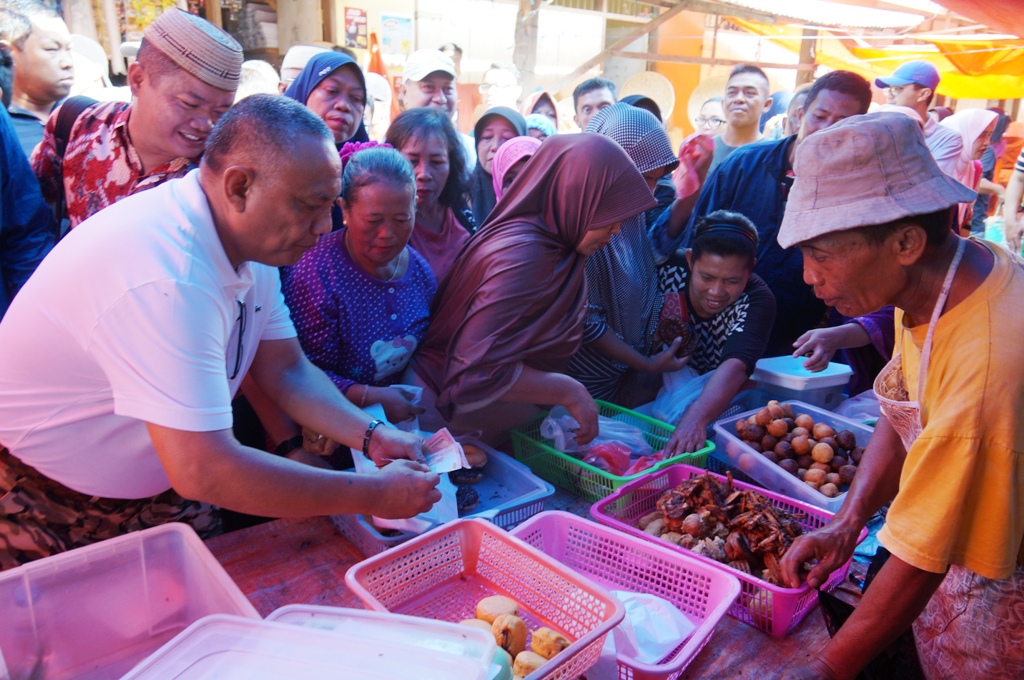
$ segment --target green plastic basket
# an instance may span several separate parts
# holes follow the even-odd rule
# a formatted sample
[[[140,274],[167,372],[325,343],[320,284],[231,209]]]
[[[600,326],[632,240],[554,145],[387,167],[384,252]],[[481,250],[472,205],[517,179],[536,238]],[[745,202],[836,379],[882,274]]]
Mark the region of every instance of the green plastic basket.
[[[683,454],[660,462],[638,474],[627,476],[616,476],[559,451],[548,445],[540,435],[540,427],[546,412],[522,427],[510,431],[516,459],[525,464],[536,474],[549,482],[591,501],[597,501],[615,492],[619,487],[643,476],[680,463],[704,468],[709,453],[716,448],[709,440],[704,447],[695,452]],[[599,414],[637,427],[643,432],[645,440],[656,451],[663,449],[675,428],[663,422],[607,402],[596,400]]]

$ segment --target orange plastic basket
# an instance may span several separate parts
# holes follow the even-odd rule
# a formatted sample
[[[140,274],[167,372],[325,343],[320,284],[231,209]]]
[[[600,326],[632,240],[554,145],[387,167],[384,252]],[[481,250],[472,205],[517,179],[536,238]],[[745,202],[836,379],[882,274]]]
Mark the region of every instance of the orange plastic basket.
[[[527,680],[556,679],[576,679],[597,662],[607,633],[624,619],[624,609],[618,600],[592,581],[490,523],[480,519],[464,519],[449,523],[357,564],[346,573],[346,584],[369,609],[455,622],[474,618],[477,603],[486,596],[504,595],[518,602],[521,616],[531,631],[544,625],[565,635],[573,642],[569,647],[529,676]]]

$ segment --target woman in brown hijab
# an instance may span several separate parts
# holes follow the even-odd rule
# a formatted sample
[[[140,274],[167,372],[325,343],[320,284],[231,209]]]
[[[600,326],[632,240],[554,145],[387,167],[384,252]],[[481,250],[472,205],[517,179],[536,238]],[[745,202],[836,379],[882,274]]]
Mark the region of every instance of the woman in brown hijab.
[[[577,440],[587,442],[597,434],[597,407],[582,385],[562,373],[581,343],[586,301],[584,260],[609,242],[620,222],[652,207],[656,203],[635,165],[616,143],[598,134],[556,136],[546,140],[496,206],[486,225],[466,244],[439,288],[432,307],[432,321],[412,367],[426,389],[426,405],[434,395],[439,414],[454,432],[484,429],[484,440],[498,440],[508,428],[521,424],[536,412],[535,404],[563,404],[580,424]]]

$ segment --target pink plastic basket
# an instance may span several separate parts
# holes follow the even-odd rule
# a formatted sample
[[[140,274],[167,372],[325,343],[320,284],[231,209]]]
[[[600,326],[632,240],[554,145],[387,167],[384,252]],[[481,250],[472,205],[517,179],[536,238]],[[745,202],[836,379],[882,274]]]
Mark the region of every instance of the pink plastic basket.
[[[369,609],[455,622],[475,617],[476,604],[485,597],[497,594],[509,597],[519,604],[520,614],[531,631],[544,625],[563,634],[573,641],[567,649],[529,676],[528,680],[577,678],[598,661],[605,636],[624,618],[624,609],[620,602],[600,586],[487,521],[476,519],[464,519],[451,522],[353,566],[345,575],[346,584]]]
[[[704,564],[690,555],[682,554],[565,512],[549,511],[538,514],[511,532],[530,545],[609,588],[653,594],[668,600],[696,625],[695,631],[657,664],[645,664],[623,654],[618,654],[618,677],[622,680],[675,680],[706,644],[716,626],[740,593],[740,584],[737,578]]]
[[[640,530],[636,525],[640,518],[656,509],[656,502],[664,493],[690,478],[705,474],[705,470],[685,465],[677,465],[622,487],[614,494],[592,506],[591,513],[600,522],[619,530],[691,557],[735,576],[740,580],[742,591],[728,613],[735,618],[777,637],[784,637],[818,603],[815,591],[806,585],[793,589],[776,586],[760,578],[735,569],[661,540]],[[832,513],[749,484],[734,482],[736,488],[754,490],[766,497],[775,507],[794,513],[806,532],[825,525],[831,520]],[[850,561],[833,573],[822,589],[830,592],[848,575]],[[727,478],[721,475],[712,475],[723,481]],[[858,542],[866,536],[866,531],[862,531]]]

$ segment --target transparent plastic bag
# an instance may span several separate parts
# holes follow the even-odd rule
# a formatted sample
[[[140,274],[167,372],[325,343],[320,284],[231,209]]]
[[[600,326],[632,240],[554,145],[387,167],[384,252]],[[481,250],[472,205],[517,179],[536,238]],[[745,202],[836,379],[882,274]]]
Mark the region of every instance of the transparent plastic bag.
[[[628,448],[633,456],[651,456],[654,452],[647,442],[641,429],[628,423],[605,416],[598,416],[599,433],[590,443],[580,446],[576,441],[575,432],[579,427],[578,422],[561,406],[556,406],[541,423],[540,432],[542,437],[553,440],[553,448],[564,453],[575,454],[579,453],[584,454],[591,449],[601,444],[614,443],[621,444]]]
[[[710,371],[702,375],[697,374],[696,370],[689,366],[685,366],[681,370],[663,374],[663,385],[652,405],[652,412],[655,418],[667,423],[673,424],[677,422],[685,411],[701,394],[708,381],[714,372]]]

